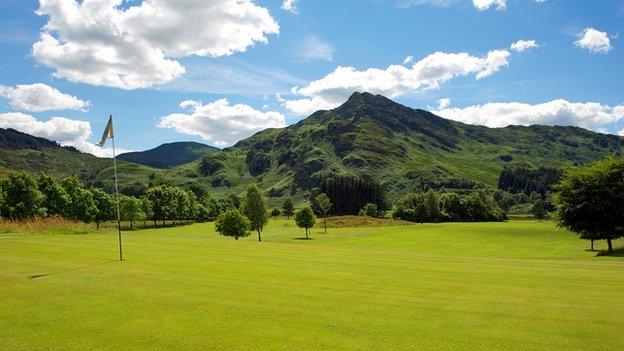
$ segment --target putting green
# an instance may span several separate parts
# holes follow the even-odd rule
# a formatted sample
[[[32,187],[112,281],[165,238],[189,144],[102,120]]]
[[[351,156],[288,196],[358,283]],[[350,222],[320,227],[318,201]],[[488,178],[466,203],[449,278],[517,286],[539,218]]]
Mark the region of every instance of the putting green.
[[[0,350],[76,350],[99,349],[122,350],[266,350],[394,350],[436,349],[453,350],[617,350],[624,345],[624,257],[597,257],[586,249],[589,244],[547,222],[513,221],[508,223],[432,224],[369,228],[345,228],[313,231],[313,240],[300,240],[304,233],[289,220],[272,220],[260,244],[253,235],[241,241],[216,236],[213,223],[129,233],[125,235],[125,262],[116,262],[116,235],[112,232],[78,235],[0,233]]]

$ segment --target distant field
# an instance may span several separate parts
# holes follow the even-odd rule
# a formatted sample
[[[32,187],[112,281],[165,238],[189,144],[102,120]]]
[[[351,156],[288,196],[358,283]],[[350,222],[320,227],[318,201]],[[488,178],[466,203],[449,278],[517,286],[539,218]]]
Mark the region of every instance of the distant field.
[[[326,234],[315,227],[312,240],[300,240],[304,233],[289,220],[272,220],[260,244],[254,236],[238,241],[216,236],[212,223],[134,232],[125,235],[125,262],[116,262],[117,249],[115,232],[64,235],[0,232],[0,350],[181,350],[495,350],[618,350],[624,345],[624,257],[595,257],[596,253],[586,251],[588,244],[572,234],[555,228],[552,223],[522,220],[502,223],[431,224],[357,228],[333,228]]]

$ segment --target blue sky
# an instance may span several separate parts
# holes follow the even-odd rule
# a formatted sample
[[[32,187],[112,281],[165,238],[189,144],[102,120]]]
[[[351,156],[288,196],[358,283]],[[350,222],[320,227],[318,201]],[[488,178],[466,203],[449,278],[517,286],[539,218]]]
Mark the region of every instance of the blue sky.
[[[115,116],[117,143],[123,149],[142,150],[167,142],[192,140],[225,147],[261,129],[292,124],[317,109],[334,108],[352,92],[366,90],[382,94],[411,107],[428,108],[445,117],[469,123],[499,127],[511,124],[555,124],[576,125],[605,133],[624,134],[624,59],[621,31],[624,35],[624,0],[579,1],[561,0],[378,0],[337,1],[305,0],[287,1],[173,0],[127,1],[117,0],[2,0],[0,6],[0,125],[47,137],[99,155],[107,153],[94,146],[110,113]]]

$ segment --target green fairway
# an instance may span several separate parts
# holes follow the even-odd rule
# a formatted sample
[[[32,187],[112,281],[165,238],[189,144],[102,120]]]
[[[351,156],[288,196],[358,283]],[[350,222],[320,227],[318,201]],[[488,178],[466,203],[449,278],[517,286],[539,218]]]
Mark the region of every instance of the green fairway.
[[[213,223],[125,233],[125,262],[116,262],[116,234],[112,232],[81,235],[0,233],[0,350],[88,350],[92,349],[199,350],[419,350],[617,350],[624,346],[624,257],[596,257],[596,253],[586,251],[588,243],[567,232],[555,228],[551,222],[513,221],[506,223],[432,224],[361,228],[314,229],[313,240],[300,240],[305,233],[291,221],[271,220],[260,244],[254,235],[240,241],[216,236]]]

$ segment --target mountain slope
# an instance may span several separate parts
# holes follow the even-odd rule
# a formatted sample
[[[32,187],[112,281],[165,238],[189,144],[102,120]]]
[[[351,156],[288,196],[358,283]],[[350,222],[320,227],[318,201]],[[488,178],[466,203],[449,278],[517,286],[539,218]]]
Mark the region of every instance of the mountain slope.
[[[112,191],[113,187],[112,164],[112,159],[99,158],[90,154],[80,152],[72,147],[64,147],[55,142],[42,138],[19,132],[12,129],[0,129],[0,174],[5,174],[10,171],[19,170],[24,170],[36,175],[44,172],[55,177],[60,178],[69,175],[77,175],[88,184],[94,184]],[[138,182],[145,183],[157,171],[147,167],[122,161],[118,163],[120,183],[123,187]]]
[[[248,183],[256,182],[267,191],[273,205],[277,205],[281,196],[292,195],[300,200],[326,176],[346,175],[371,178],[380,182],[387,191],[390,199],[395,199],[408,192],[430,187],[467,189],[485,186],[495,187],[502,168],[512,165],[562,167],[588,164],[609,154],[624,155],[624,138],[613,135],[600,134],[576,127],[546,126],[511,126],[503,128],[491,128],[469,125],[441,118],[429,112],[400,105],[382,96],[356,92],[341,106],[333,110],[319,111],[293,125],[284,128],[264,130],[224,150],[212,152],[193,162],[162,170],[127,162],[120,162],[119,176],[122,190],[138,191],[154,180],[188,187],[192,184],[199,183],[211,188],[215,197],[228,193],[242,193]],[[113,176],[110,161],[55,145],[46,147],[36,144],[17,150],[4,146],[0,147],[0,173],[10,169],[25,169],[35,173],[44,170],[55,175],[79,174],[87,183],[111,189]]]
[[[427,187],[468,188],[485,185],[494,186],[503,167],[514,164],[536,167],[541,165],[555,167],[587,164],[608,154],[622,154],[624,150],[624,138],[596,133],[575,127],[543,126],[492,128],[469,125],[441,118],[429,112],[400,105],[382,96],[356,92],[341,106],[333,110],[317,112],[296,124],[280,129],[268,129],[238,143],[232,147],[206,157],[202,160],[179,168],[178,172],[199,169],[206,182],[216,187],[226,186],[241,189],[247,183],[258,182],[274,196],[305,191],[319,185],[322,178],[328,175],[353,175],[373,178],[381,181],[393,199],[406,192]]]
[[[166,168],[180,165],[194,161],[205,155],[218,151],[218,148],[195,142],[175,142],[161,145],[155,148],[145,151],[124,153],[119,155],[117,159],[158,168]]]

